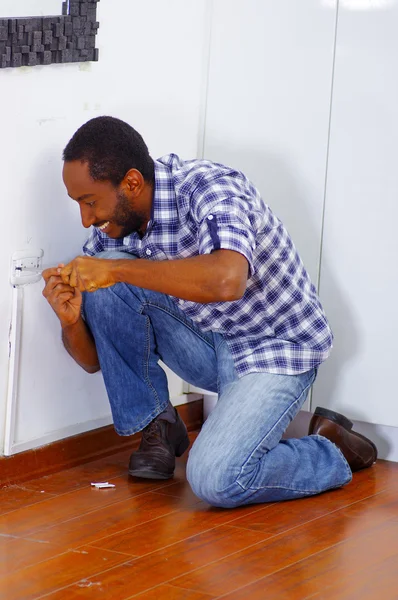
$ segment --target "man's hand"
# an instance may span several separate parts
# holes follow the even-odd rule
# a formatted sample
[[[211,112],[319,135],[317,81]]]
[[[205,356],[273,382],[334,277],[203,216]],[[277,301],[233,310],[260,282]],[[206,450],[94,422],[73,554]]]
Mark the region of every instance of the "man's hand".
[[[111,269],[112,265],[115,261],[104,259],[99,259],[85,256],[81,256],[76,258],[60,270],[60,275],[64,284],[80,291],[93,292],[100,288],[106,288],[116,284],[112,276]]]
[[[64,283],[61,277],[61,271],[64,265],[59,265],[59,267],[50,268],[43,271],[43,277],[46,283],[43,294],[58,317],[63,328],[76,323],[81,317],[82,296],[80,290]]]

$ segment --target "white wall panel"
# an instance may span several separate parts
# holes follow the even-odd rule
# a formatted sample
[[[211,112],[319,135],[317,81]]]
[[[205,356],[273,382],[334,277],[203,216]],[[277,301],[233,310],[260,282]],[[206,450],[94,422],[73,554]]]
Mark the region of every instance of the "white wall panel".
[[[398,179],[397,158],[398,136],[398,1],[383,2],[346,0],[340,3],[338,22],[335,71],[321,279],[321,296],[335,333],[335,348],[331,357],[322,369],[314,393],[314,404],[327,405],[360,421],[398,426],[398,409],[396,388],[398,321],[397,301],[398,287],[398,234]]]
[[[43,248],[45,252],[44,263],[48,265],[69,260],[81,251],[81,244],[89,233],[81,227],[78,208],[67,196],[61,177],[61,150],[78,127],[94,116],[110,114],[128,121],[142,133],[154,157],[174,151],[186,157],[195,157],[198,147],[203,65],[205,58],[205,19],[206,0],[189,3],[184,0],[113,0],[98,4],[100,61],[96,63],[72,64],[1,70],[0,75],[0,193],[3,211],[2,252],[0,256],[0,310],[2,317],[0,321],[0,443],[3,432],[7,378],[9,320],[11,313],[11,288],[9,284],[9,260],[13,251],[29,246]],[[109,409],[101,375],[88,376],[71,360],[62,347],[58,321],[41,295],[42,283],[26,289],[23,314],[21,366],[19,376],[19,392],[15,442],[23,449],[30,440],[56,439],[77,426],[84,430],[109,417]],[[182,381],[170,375],[171,395],[182,394]],[[31,0],[18,0],[18,10],[25,10]]]
[[[215,0],[213,22],[204,156],[244,171],[260,189],[264,198],[288,228],[315,283],[318,277],[321,230],[323,207],[335,29],[336,1],[326,3],[314,0]]]

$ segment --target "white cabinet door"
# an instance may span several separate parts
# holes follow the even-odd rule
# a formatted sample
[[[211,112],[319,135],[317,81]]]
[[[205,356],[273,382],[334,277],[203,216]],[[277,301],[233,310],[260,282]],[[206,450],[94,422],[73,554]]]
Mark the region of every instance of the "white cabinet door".
[[[326,405],[355,419],[383,425],[398,426],[398,409],[396,385],[398,322],[397,298],[398,290],[398,237],[397,233],[398,213],[398,35],[398,1],[341,0],[339,9],[326,204],[320,291],[323,302],[335,333],[335,348],[330,359],[322,368],[315,388],[313,405]]]
[[[204,153],[205,158],[213,159],[244,171],[259,188],[265,200],[283,221],[289,230],[315,283],[318,277],[327,149],[336,13],[336,2],[323,3],[318,0],[223,0],[215,0],[214,7]]]

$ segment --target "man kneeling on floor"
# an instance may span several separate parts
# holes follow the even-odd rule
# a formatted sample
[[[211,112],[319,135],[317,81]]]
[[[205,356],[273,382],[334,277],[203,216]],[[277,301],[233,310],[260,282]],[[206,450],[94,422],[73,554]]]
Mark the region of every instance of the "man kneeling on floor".
[[[352,423],[339,413],[319,408],[311,421],[309,435],[301,439],[281,440],[284,431],[303,405],[321,363],[327,358],[332,346],[332,334],[315,289],[285,228],[262,199],[258,191],[241,172],[206,160],[184,160],[172,154],[153,161],[141,136],[129,125],[113,117],[98,117],[79,128],[64,150],[63,179],[69,195],[79,205],[83,227],[94,227],[80,257],[44,272],[44,295],[60,319],[64,346],[77,363],[90,373],[102,370],[117,433],[126,436],[142,430],[141,447],[131,455],[129,473],[136,477],[166,479],[173,476],[176,456],[184,454],[189,444],[186,427],[170,403],[166,376],[159,364],[159,358],[185,381],[219,394],[218,402],[191,449],[187,466],[187,477],[196,495],[214,506],[229,507],[304,497],[342,486],[351,480],[353,471],[373,465],[378,453],[371,441],[351,431]]]

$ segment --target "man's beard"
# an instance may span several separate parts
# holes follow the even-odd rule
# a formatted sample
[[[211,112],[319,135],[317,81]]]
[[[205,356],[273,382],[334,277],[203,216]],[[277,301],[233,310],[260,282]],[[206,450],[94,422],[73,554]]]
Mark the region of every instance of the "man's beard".
[[[131,207],[127,197],[121,192],[117,192],[117,199],[118,201],[114,212],[111,221],[123,229],[117,238],[122,238],[134,232],[136,232],[142,235],[142,230],[146,222],[146,216],[142,213],[135,212]]]

